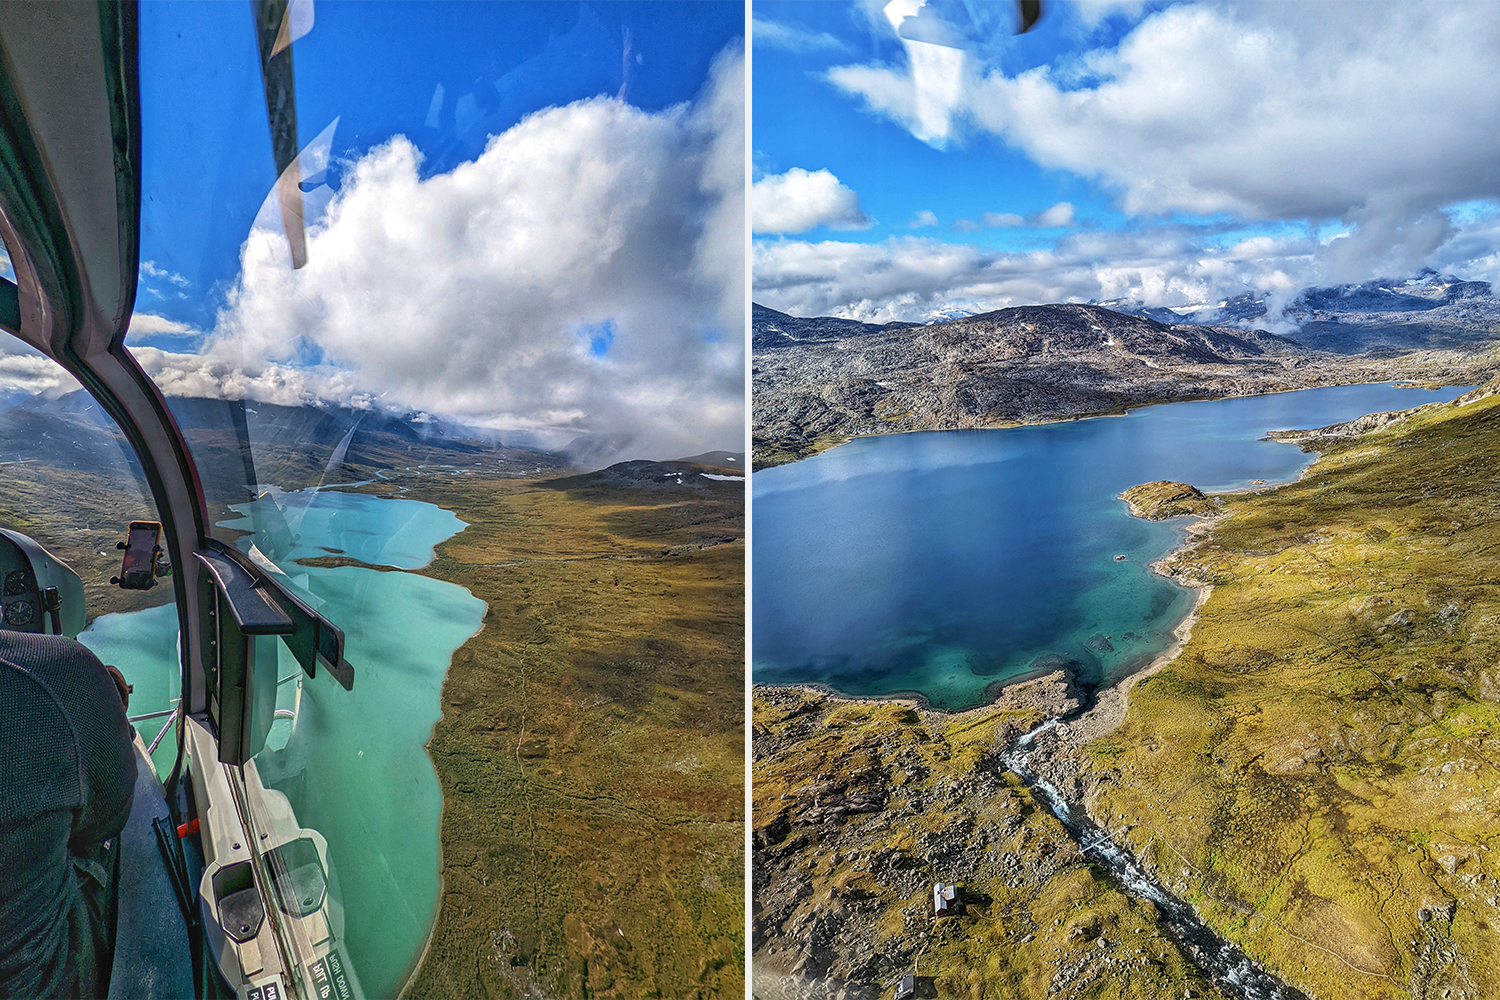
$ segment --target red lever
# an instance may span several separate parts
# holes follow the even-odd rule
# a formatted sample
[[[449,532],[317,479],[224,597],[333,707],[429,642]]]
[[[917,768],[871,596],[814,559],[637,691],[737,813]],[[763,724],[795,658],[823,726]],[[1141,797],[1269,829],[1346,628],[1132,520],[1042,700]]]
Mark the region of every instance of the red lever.
[[[182,839],[199,832],[200,826],[200,822],[199,818],[194,818],[188,822],[180,825],[176,828],[177,836]]]

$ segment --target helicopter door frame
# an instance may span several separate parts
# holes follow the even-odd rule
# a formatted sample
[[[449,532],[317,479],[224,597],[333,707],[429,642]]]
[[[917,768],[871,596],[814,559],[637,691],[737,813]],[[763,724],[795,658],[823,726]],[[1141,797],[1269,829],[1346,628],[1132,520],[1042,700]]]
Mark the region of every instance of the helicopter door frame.
[[[78,380],[121,429],[136,454],[158,509],[175,572],[173,586],[181,628],[183,712],[202,715],[210,707],[204,666],[211,658],[202,629],[190,626],[203,620],[195,554],[207,539],[208,511],[199,474],[162,394],[122,344],[133,310],[138,277],[141,157],[138,64],[138,11],[132,4],[75,3],[0,6],[0,125],[6,141],[0,145],[0,230],[17,279],[0,286],[0,326],[53,359]],[[14,294],[15,311],[5,308]]]
[[[222,649],[221,609],[239,620],[247,595],[272,604],[292,625],[280,633],[309,677],[321,662],[346,690],[352,687],[353,671],[343,656],[344,633],[239,554],[211,538],[205,492],[187,443],[160,390],[124,346],[138,283],[141,174],[137,9],[134,4],[77,1],[40,4],[0,4],[0,230],[17,280],[0,279],[0,327],[46,354],[77,379],[122,430],[140,462],[164,528],[181,631],[183,713],[178,724],[179,747],[183,745],[183,715],[207,719],[213,727],[242,731],[243,719],[221,719],[221,662],[244,662],[244,649]],[[250,745],[238,739],[218,748],[221,763],[243,764]],[[230,588],[225,581],[249,576],[247,588]],[[221,573],[211,568],[227,561],[238,565]]]

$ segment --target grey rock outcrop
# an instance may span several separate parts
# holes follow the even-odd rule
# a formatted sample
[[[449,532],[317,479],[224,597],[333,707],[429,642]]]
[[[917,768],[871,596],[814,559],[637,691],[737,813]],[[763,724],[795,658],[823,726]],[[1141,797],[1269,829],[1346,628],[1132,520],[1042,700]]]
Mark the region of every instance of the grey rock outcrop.
[[[754,308],[753,431],[757,467],[803,458],[822,447],[854,436],[916,430],[983,428],[1117,412],[1149,402],[1232,396],[1397,377],[1420,369],[1427,378],[1458,363],[1456,358],[1425,358],[1419,363],[1384,357],[1348,358],[1320,351],[1272,334],[1229,327],[1171,325],[1090,305],[1045,305],[1013,308],[926,326],[901,323],[877,325],[830,318],[801,319],[760,306]]]

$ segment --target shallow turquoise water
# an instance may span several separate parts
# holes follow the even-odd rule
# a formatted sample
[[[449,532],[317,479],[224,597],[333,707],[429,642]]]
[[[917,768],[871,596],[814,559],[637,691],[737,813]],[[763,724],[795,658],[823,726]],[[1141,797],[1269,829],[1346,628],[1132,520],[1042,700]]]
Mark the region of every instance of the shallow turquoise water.
[[[1464,389],[1425,390],[1363,385],[1141,408],[1128,415],[1000,430],[913,433],[860,439],[802,462],[754,474],[753,672],[757,682],[814,682],[859,696],[919,691],[938,707],[956,709],[984,703],[988,686],[1047,663],[1066,661],[1087,681],[1096,682],[1131,669],[1165,649],[1192,601],[1189,593],[1152,573],[1148,566],[1180,542],[1184,521],[1150,522],[1130,517],[1116,495],[1133,485],[1167,478],[1214,490],[1294,479],[1313,458],[1294,446],[1261,440],[1269,430],[1319,427],[1371,413],[1457,397]]]
[[[436,545],[462,530],[466,525],[449,510],[415,500],[386,498],[354,493],[302,491],[287,493],[272,489],[270,495],[253,502],[233,506],[243,517],[220,523],[221,527],[255,532],[254,543],[277,563],[318,556],[343,555],[365,562],[407,569],[420,569],[433,559]]]
[[[141,611],[99,616],[77,638],[105,662],[117,666],[133,687],[129,708],[130,715],[136,716],[173,708],[180,694],[181,678],[177,607],[174,603]],[[169,773],[176,755],[176,738],[169,732],[162,740],[153,756],[157,772],[164,776]],[[169,720],[159,718],[136,723],[135,727],[148,747]]]
[[[323,671],[310,681],[279,641],[278,707],[297,710],[295,725],[279,720],[257,762],[264,783],[287,794],[301,824],[327,837],[332,879],[345,914],[345,946],[367,996],[395,996],[417,959],[436,914],[439,886],[440,787],[424,747],[438,718],[440,688],[454,650],[480,629],[486,605],[462,587],[406,572],[384,572],[358,567],[300,567],[295,559],[341,554],[372,564],[417,570],[432,559],[434,546],[462,530],[465,524],[450,512],[418,501],[333,492],[273,492],[269,496],[235,508],[242,516],[223,525],[255,533],[238,543],[258,561],[280,570],[307,601],[346,632],[346,657],[356,670],[354,690],[346,692]],[[100,617],[80,638],[136,685],[132,715],[166,707],[178,691],[175,605],[143,612]],[[170,736],[156,755],[160,773],[170,768],[176,745]],[[160,722],[146,722],[139,727],[154,736]]]

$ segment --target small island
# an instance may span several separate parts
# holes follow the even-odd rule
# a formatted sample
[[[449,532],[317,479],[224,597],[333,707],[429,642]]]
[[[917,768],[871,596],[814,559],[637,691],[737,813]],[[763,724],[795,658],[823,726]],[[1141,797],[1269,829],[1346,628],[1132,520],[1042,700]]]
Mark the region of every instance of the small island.
[[[1217,509],[1212,500],[1195,487],[1185,483],[1169,481],[1157,481],[1133,487],[1120,494],[1118,498],[1126,501],[1133,516],[1155,521],[1180,516],[1208,517],[1216,513]]]

